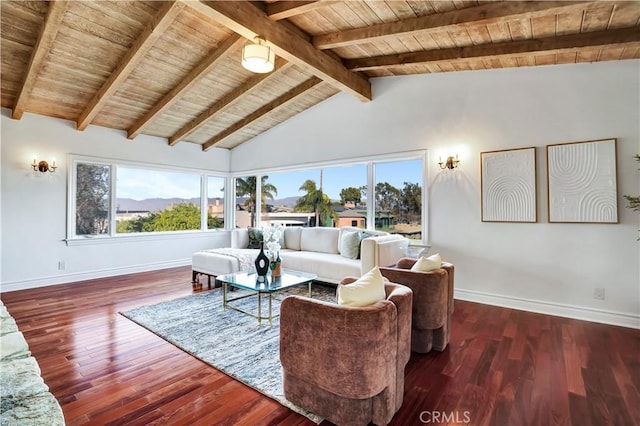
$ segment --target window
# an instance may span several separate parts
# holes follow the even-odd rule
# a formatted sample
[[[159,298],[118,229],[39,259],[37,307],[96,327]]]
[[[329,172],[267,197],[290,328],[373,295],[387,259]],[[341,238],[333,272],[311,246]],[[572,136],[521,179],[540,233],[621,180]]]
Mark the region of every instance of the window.
[[[202,230],[223,228],[224,224],[224,195],[225,177],[211,176],[203,172],[119,161],[109,161],[71,155],[70,159],[71,169],[69,175],[70,211],[75,213],[68,218],[68,240],[102,237],[106,238],[118,236]]]
[[[319,226],[337,227],[350,226],[366,227],[366,191],[367,169],[366,163],[354,165],[275,173],[270,173],[268,181],[276,191],[278,196],[261,216],[262,224],[277,223],[292,226]]]
[[[235,194],[236,198],[235,203],[236,204],[235,215],[236,227],[241,227],[256,226],[256,207],[255,203],[256,184],[257,181],[256,176],[246,176],[244,177],[237,177],[235,180]]]
[[[334,227],[356,226],[365,229],[367,226],[367,211],[366,200],[367,178],[367,164],[358,164],[354,165],[335,167],[328,167],[323,169],[323,190],[329,197],[331,201],[332,218]]]
[[[313,223],[315,215],[312,210],[304,205],[304,198],[301,202],[301,197],[306,192],[304,188],[316,186],[320,178],[320,172],[317,168],[307,170],[269,173],[267,182],[271,185],[270,188],[276,197],[266,201],[266,208],[262,210],[261,220],[262,226],[267,226],[271,224],[281,224],[285,226],[309,226]]]
[[[207,176],[207,229],[217,229],[224,228],[224,196],[225,178],[219,177]]]
[[[110,179],[111,171],[110,166],[105,164],[77,163],[75,173],[76,177],[75,204],[75,234],[80,236],[109,234],[110,230]]]
[[[236,178],[236,186],[238,209],[236,222],[239,227],[278,223],[288,226],[325,226],[341,227],[348,226],[388,231],[401,234],[413,239],[420,239],[424,237],[423,187],[425,156],[424,151],[404,155],[390,155],[346,165],[288,171],[272,171],[260,176],[263,199],[260,210],[260,220],[250,212],[257,211],[254,194],[256,190],[256,176],[251,176]]]
[[[116,233],[156,232],[196,230],[201,229],[200,186],[201,178],[199,174],[187,173],[153,169],[139,168],[127,166],[121,166],[117,168],[116,192]]]
[[[375,181],[374,191],[375,197],[375,229],[389,232],[402,234],[412,239],[422,239],[422,160],[413,160],[375,163],[374,169]]]

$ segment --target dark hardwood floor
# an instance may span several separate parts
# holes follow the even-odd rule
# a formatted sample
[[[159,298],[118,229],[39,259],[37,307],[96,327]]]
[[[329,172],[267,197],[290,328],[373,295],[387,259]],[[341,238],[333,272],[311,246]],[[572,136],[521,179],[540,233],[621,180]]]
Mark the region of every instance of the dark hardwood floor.
[[[165,270],[0,294],[2,300],[16,320],[41,368],[43,378],[62,406],[67,424],[120,425],[173,424],[196,425],[312,425],[310,421],[189,355],[120,315],[119,311],[193,294],[190,267]],[[451,343],[445,352],[422,355],[413,354],[406,370],[406,390],[403,406],[393,419],[393,425],[448,424],[499,425],[640,425],[640,330],[631,329],[537,314],[467,302],[457,301],[453,318]]]

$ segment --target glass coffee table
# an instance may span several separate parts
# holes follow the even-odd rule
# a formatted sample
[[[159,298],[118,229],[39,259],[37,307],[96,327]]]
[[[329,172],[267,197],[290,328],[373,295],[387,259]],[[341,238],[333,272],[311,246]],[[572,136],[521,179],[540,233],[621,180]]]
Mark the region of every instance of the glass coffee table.
[[[256,318],[260,325],[262,320],[268,320],[271,326],[272,320],[280,314],[273,315],[272,301],[277,293],[296,286],[308,284],[308,297],[312,296],[312,281],[317,278],[317,275],[283,268],[281,276],[274,278],[270,274],[266,276],[263,282],[258,281],[256,272],[240,272],[216,276],[216,280],[222,283],[223,289],[223,309],[229,308],[250,316]],[[231,303],[244,299],[257,296],[258,301],[257,304],[257,315],[254,313],[240,307],[235,303]],[[252,293],[232,298],[229,297],[229,287],[248,290]],[[268,296],[268,316],[262,316],[262,301],[263,295]]]

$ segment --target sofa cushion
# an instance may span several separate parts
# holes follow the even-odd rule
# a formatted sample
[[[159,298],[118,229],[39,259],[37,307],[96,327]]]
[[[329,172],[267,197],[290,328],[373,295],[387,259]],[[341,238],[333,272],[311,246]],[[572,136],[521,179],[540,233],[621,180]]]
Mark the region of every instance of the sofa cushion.
[[[348,227],[343,227],[339,228],[341,233],[357,231],[361,233],[368,234],[365,236],[378,236],[389,235],[389,233],[384,231],[369,230],[367,229],[360,228],[347,226]]]
[[[428,257],[423,257],[419,258],[411,268],[412,271],[427,272],[438,269],[442,266],[442,261],[439,252],[433,255]]]
[[[361,276],[361,264],[359,260],[345,258],[337,254],[331,254],[315,252],[310,252],[290,250],[285,250],[280,253],[282,261],[282,267],[284,268],[308,272],[317,275],[319,281],[337,284],[346,276]]]
[[[344,257],[352,259],[358,259],[360,252],[360,232],[356,231],[350,232],[342,232],[340,239],[340,254]]]
[[[230,232],[231,242],[231,248],[242,249],[247,249],[249,243],[248,228],[235,228]]]
[[[313,227],[308,228],[303,228],[301,234],[301,250],[306,251],[326,253],[335,254],[339,254],[338,248],[339,244],[338,244],[340,232],[338,228]]]
[[[352,227],[340,227],[339,247],[339,251],[342,255],[341,241],[342,242],[343,235],[353,232],[357,232],[359,236],[361,241],[366,238],[372,237],[385,236],[390,234],[384,231],[368,230],[362,228]],[[361,255],[361,242],[358,246],[358,251],[356,259],[359,259]]]
[[[340,284],[337,289],[337,300],[338,304],[356,307],[368,306],[386,298],[384,284],[384,280],[378,267],[377,266],[357,280],[347,285]]]
[[[258,249],[260,248],[260,244],[263,240],[263,233],[262,229],[258,228],[250,227],[248,229],[248,234],[249,240],[247,248],[252,249]]]
[[[301,250],[300,245],[300,241],[301,235],[303,228],[301,227],[286,227],[284,231],[284,241],[285,243],[283,247],[294,250]]]
[[[221,248],[217,249],[205,250],[194,253],[192,257],[192,269],[198,272],[213,275],[227,274],[243,270],[251,270],[254,266],[254,260],[260,251],[253,249],[243,249]]]

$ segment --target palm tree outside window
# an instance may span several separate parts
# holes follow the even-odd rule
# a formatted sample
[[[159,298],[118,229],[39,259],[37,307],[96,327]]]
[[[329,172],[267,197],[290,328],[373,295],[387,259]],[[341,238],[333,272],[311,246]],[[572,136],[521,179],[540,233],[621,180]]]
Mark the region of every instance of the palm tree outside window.
[[[242,204],[250,214],[250,222],[252,227],[256,227],[256,213],[257,207],[256,202],[257,176],[247,176],[249,177],[236,178],[236,198],[242,198],[247,197],[243,200]],[[273,200],[278,192],[276,187],[272,184],[267,182],[269,177],[265,175],[261,177],[261,210],[266,209],[266,198]]]

